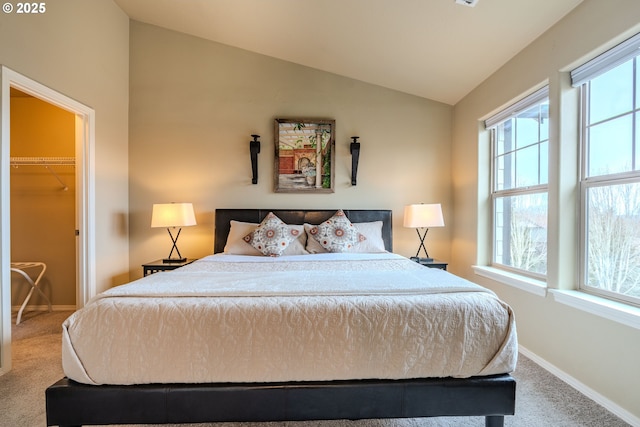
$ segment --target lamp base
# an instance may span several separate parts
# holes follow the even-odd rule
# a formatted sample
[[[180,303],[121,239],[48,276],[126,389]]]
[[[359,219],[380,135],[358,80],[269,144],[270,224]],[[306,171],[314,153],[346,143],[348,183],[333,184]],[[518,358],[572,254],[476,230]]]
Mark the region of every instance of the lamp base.
[[[429,257],[425,258],[421,257],[410,257],[410,260],[420,263],[425,262],[433,262],[434,260],[434,259]]]
[[[165,263],[183,263],[187,261],[187,258],[166,258],[162,260],[164,264]]]

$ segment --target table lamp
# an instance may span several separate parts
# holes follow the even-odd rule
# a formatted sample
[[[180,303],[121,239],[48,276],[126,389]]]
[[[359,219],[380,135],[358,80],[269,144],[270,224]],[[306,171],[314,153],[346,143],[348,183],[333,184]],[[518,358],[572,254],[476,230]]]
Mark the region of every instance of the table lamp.
[[[430,227],[443,227],[444,223],[441,206],[441,204],[413,204],[405,206],[404,213],[404,227],[411,228],[415,228],[420,240],[420,244],[415,257],[411,257],[412,260],[422,262],[430,262],[434,260],[429,256],[424,241]],[[424,249],[426,258],[419,258],[420,249]],[[420,234],[420,229],[424,229],[424,233]]]
[[[151,228],[166,227],[173,243],[169,256],[162,261],[165,263],[178,263],[185,262],[186,258],[181,256],[177,246],[177,241],[181,231],[181,227],[196,225],[195,217],[192,203],[169,203],[165,204],[153,204]],[[180,227],[174,238],[170,228]],[[174,249],[178,257],[173,257]]]

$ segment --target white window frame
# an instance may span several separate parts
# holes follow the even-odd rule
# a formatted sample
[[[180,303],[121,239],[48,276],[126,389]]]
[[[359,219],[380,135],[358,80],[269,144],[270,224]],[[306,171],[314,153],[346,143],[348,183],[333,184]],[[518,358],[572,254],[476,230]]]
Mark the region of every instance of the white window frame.
[[[636,68],[640,68],[640,33],[574,70],[571,73],[573,87],[580,87],[581,92],[580,101],[581,128],[580,143],[580,204],[579,281],[578,286],[581,291],[608,299],[618,301],[640,307],[640,298],[629,296],[588,285],[588,191],[593,188],[628,184],[633,183],[640,183],[640,165],[635,164],[635,170],[604,175],[589,176],[588,169],[588,157],[589,153],[588,128],[590,126],[588,112],[590,99],[589,88],[589,82],[599,76],[636,57],[633,75],[634,80],[633,105],[631,111],[623,114],[632,114],[633,138],[634,145],[640,135],[640,128],[636,119],[640,120],[640,105],[636,104],[640,91],[640,82]]]
[[[549,101],[549,87],[547,85],[527,96],[491,117],[485,120],[485,127],[490,133],[491,156],[490,173],[491,180],[490,181],[491,189],[490,193],[491,203],[492,231],[491,229],[491,266],[508,272],[513,273],[534,279],[542,282],[546,282],[546,274],[539,273],[517,268],[496,262],[496,237],[495,233],[497,217],[496,212],[496,199],[504,197],[537,194],[546,194],[548,199],[548,176],[546,184],[542,184],[517,188],[512,188],[505,190],[496,190],[495,180],[496,178],[496,140],[497,126],[525,111],[542,103]],[[548,217],[548,203],[547,205],[547,219]]]
[[[588,127],[593,124],[589,122],[588,112],[589,104],[589,82],[600,75],[605,73],[626,62],[633,57],[640,56],[636,47],[634,53],[638,53],[638,55],[629,54],[626,58],[620,60],[620,55],[616,55],[616,61],[614,65],[606,66],[600,61],[601,66],[596,73],[590,75],[580,80],[580,124],[581,128],[580,145],[580,246],[578,286],[581,291],[612,300],[619,301],[640,307],[640,298],[629,296],[588,285],[588,198],[587,194],[589,190],[595,188],[636,183],[640,183],[640,165],[635,165],[635,170],[604,175],[589,176],[588,171],[589,166],[588,161]],[[632,126],[636,127],[633,138],[635,143],[640,135],[640,126],[636,126],[636,117],[640,118],[640,105],[636,105],[637,96],[633,94],[634,104],[631,111],[627,113],[633,115]],[[640,85],[640,81],[634,69],[634,77],[636,81],[636,85]],[[636,67],[640,67],[640,57],[636,61]],[[579,82],[575,80],[574,87]],[[636,93],[640,88],[635,88]],[[635,147],[640,150],[640,145]],[[636,43],[640,43],[639,38]]]

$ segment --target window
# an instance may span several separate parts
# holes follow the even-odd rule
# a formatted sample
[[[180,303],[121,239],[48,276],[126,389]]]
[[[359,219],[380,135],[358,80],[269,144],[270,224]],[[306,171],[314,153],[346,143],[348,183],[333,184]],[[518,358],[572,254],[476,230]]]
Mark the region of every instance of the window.
[[[491,133],[492,157],[492,189],[491,194],[493,206],[493,264],[538,278],[545,278],[547,269],[547,218],[549,118],[548,111],[548,87],[545,87],[489,119],[484,123]]]
[[[640,305],[640,87],[640,36],[635,36],[572,72],[573,85],[581,87],[582,120],[580,189],[581,193],[581,263],[580,288],[586,291]]]

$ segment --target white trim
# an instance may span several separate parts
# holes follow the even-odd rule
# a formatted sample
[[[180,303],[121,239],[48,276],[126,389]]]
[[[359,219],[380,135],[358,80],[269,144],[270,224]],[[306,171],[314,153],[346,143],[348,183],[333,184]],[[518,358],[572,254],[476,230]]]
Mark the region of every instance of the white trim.
[[[640,41],[640,33],[626,40],[582,65],[574,69],[570,73],[572,86],[577,87],[597,77],[631,59],[639,55]]]
[[[544,102],[549,96],[549,86],[545,84],[545,86],[530,94],[492,116],[488,118],[484,121],[485,129],[488,129],[499,124],[536,105]]]
[[[573,377],[519,344],[519,352],[547,371],[597,403],[623,420],[633,426],[640,426],[640,418],[631,413],[617,404]]]
[[[95,253],[96,239],[95,214],[95,115],[94,109],[89,109],[84,114],[76,113],[76,141],[81,140],[84,144],[76,144],[76,164],[77,188],[84,188],[83,192],[77,195],[76,229],[79,233],[76,249],[78,262],[76,296],[76,302],[77,308],[82,308],[96,293],[96,257]]]
[[[623,303],[592,295],[582,291],[574,290],[565,290],[551,289],[550,291],[554,297],[555,301],[572,307],[625,325],[636,329],[640,329],[640,308]]]
[[[22,75],[0,64],[0,224],[0,336],[1,340],[0,355],[0,374],[8,372],[11,368],[11,285],[9,264],[10,260],[10,194],[9,181],[10,155],[10,88],[14,87],[58,107],[74,113],[76,117],[76,171],[77,181],[76,202],[77,228],[80,232],[77,243],[78,257],[77,282],[77,308],[83,307],[96,292],[95,227],[95,110]]]
[[[547,293],[547,286],[545,282],[502,270],[494,267],[473,265],[472,267],[476,275],[477,275],[505,284],[539,296],[545,297]]]
[[[10,215],[0,215],[0,339],[0,373],[3,374],[11,370],[12,364],[11,341],[11,298],[10,285],[11,281],[10,272]],[[10,79],[5,67],[1,67],[0,72],[0,212],[10,212],[9,204],[10,186],[9,178],[10,150],[9,144],[3,143],[10,140],[10,119],[9,115],[10,105]]]
[[[95,143],[95,110],[22,75],[6,67],[2,66],[3,75],[7,78],[7,85],[18,89],[51,104],[76,114],[76,173],[78,177],[77,196],[77,226],[80,231],[78,245],[79,255],[78,262],[79,266],[77,307],[81,309],[96,292],[95,255],[95,159],[94,151]]]

